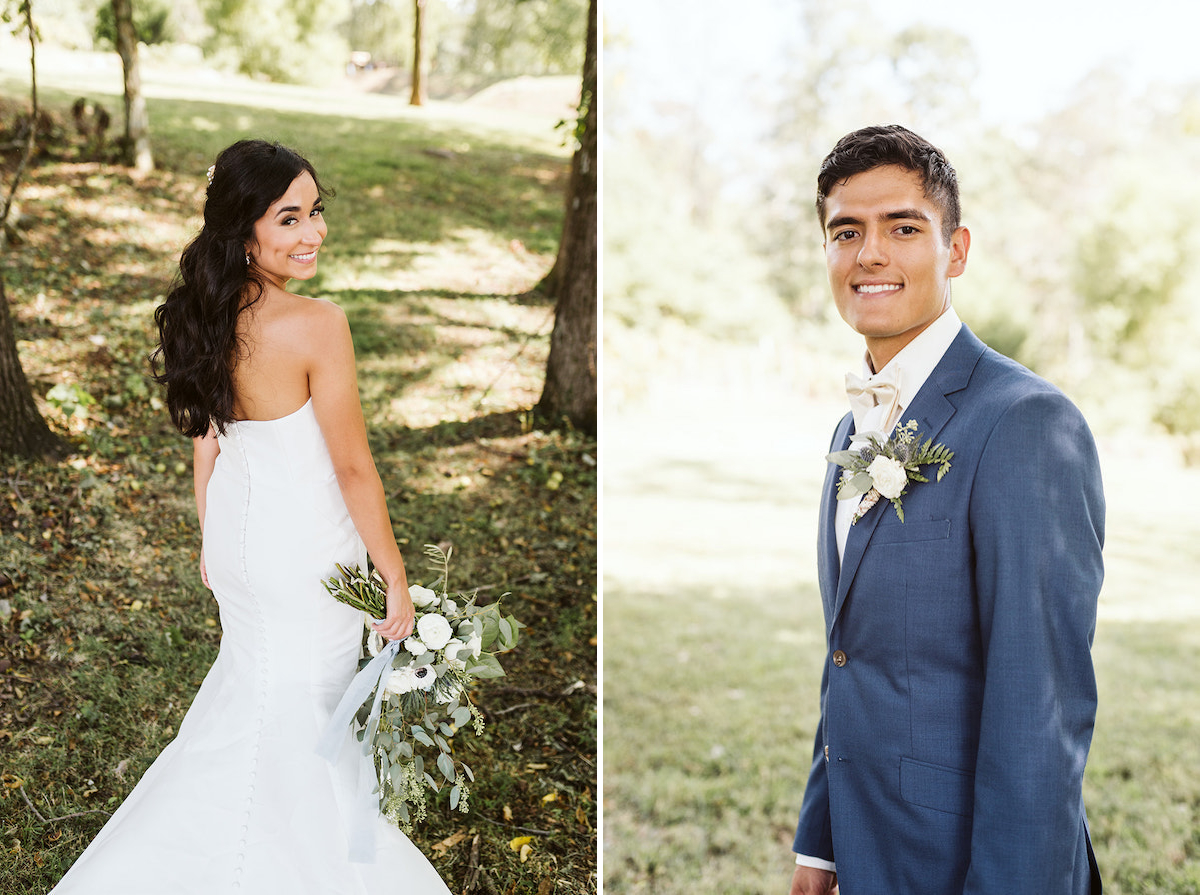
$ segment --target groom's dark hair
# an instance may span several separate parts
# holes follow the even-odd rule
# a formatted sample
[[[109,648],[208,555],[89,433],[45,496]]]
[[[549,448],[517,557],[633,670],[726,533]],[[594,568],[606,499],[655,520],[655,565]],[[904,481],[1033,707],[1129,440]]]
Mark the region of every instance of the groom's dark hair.
[[[841,138],[822,163],[818,174],[816,207],[820,223],[824,230],[826,215],[826,200],[832,188],[853,176],[882,166],[895,165],[917,173],[922,178],[925,196],[936,204],[941,210],[943,239],[948,245],[961,220],[961,210],[956,172],[943,153],[922,137],[899,125],[866,126]]]

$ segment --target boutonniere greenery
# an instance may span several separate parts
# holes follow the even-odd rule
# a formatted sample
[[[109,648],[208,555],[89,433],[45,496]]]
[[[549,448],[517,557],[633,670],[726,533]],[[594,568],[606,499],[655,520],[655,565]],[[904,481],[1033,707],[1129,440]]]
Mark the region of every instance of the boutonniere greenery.
[[[864,494],[852,520],[853,525],[883,497],[891,501],[900,521],[904,521],[902,500],[910,482],[926,482],[930,480],[919,471],[922,466],[937,465],[936,481],[940,481],[949,470],[953,453],[940,444],[934,446],[931,437],[922,444],[917,422],[912,420],[897,426],[889,439],[879,432],[868,432],[852,436],[850,449],[828,454],[826,460],[843,467],[837,494],[839,501]]]

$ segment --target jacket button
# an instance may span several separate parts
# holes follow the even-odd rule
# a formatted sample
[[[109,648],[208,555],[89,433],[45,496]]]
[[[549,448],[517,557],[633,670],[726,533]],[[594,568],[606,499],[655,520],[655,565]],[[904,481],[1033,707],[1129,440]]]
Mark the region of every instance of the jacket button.
[[[836,650],[832,655],[833,663],[838,667],[844,667],[847,663],[847,655],[841,650]]]

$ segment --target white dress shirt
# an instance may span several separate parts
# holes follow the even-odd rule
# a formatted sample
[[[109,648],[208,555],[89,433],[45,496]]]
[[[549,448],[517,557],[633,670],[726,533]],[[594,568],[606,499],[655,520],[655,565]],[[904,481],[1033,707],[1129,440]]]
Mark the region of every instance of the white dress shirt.
[[[889,418],[878,420],[870,413],[864,418],[861,431],[877,429],[889,435],[943,356],[959,333],[962,323],[952,306],[907,345],[878,373],[871,369],[869,354],[863,353],[863,375],[869,383],[874,376],[896,373],[899,394]],[[835,532],[840,563],[855,512],[862,498],[862,494],[838,501],[835,519]],[[836,864],[823,859],[797,854],[796,864],[836,872]],[[887,408],[882,405],[876,408],[882,414]]]
[[[896,373],[898,385],[898,396],[895,407],[889,418],[876,421],[869,414],[865,421],[864,430],[877,429],[888,436],[960,331],[962,323],[952,306],[907,345],[877,374],[872,373],[868,354],[864,353],[863,363],[864,375],[868,382],[876,375]],[[838,501],[835,524],[839,562],[843,555],[852,520],[862,495]],[[875,408],[883,412],[884,407]]]

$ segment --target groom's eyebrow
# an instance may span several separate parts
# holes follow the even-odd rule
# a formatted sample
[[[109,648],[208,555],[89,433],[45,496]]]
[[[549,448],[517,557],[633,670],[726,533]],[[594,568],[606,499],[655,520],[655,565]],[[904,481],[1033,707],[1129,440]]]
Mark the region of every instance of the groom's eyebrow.
[[[909,208],[888,212],[879,216],[883,220],[903,220],[908,219],[928,222],[932,221],[929,215],[920,209],[916,208]]]
[[[900,220],[917,220],[927,222],[931,222],[930,216],[919,208],[906,208],[883,212],[877,214],[877,219],[881,221]],[[861,226],[864,222],[863,218],[850,215],[841,215],[830,220],[825,227],[829,230],[842,226]]]
[[[832,219],[826,224],[826,229],[831,230],[837,227],[850,225],[855,226],[860,226],[863,222],[861,218],[847,215],[843,215]]]

